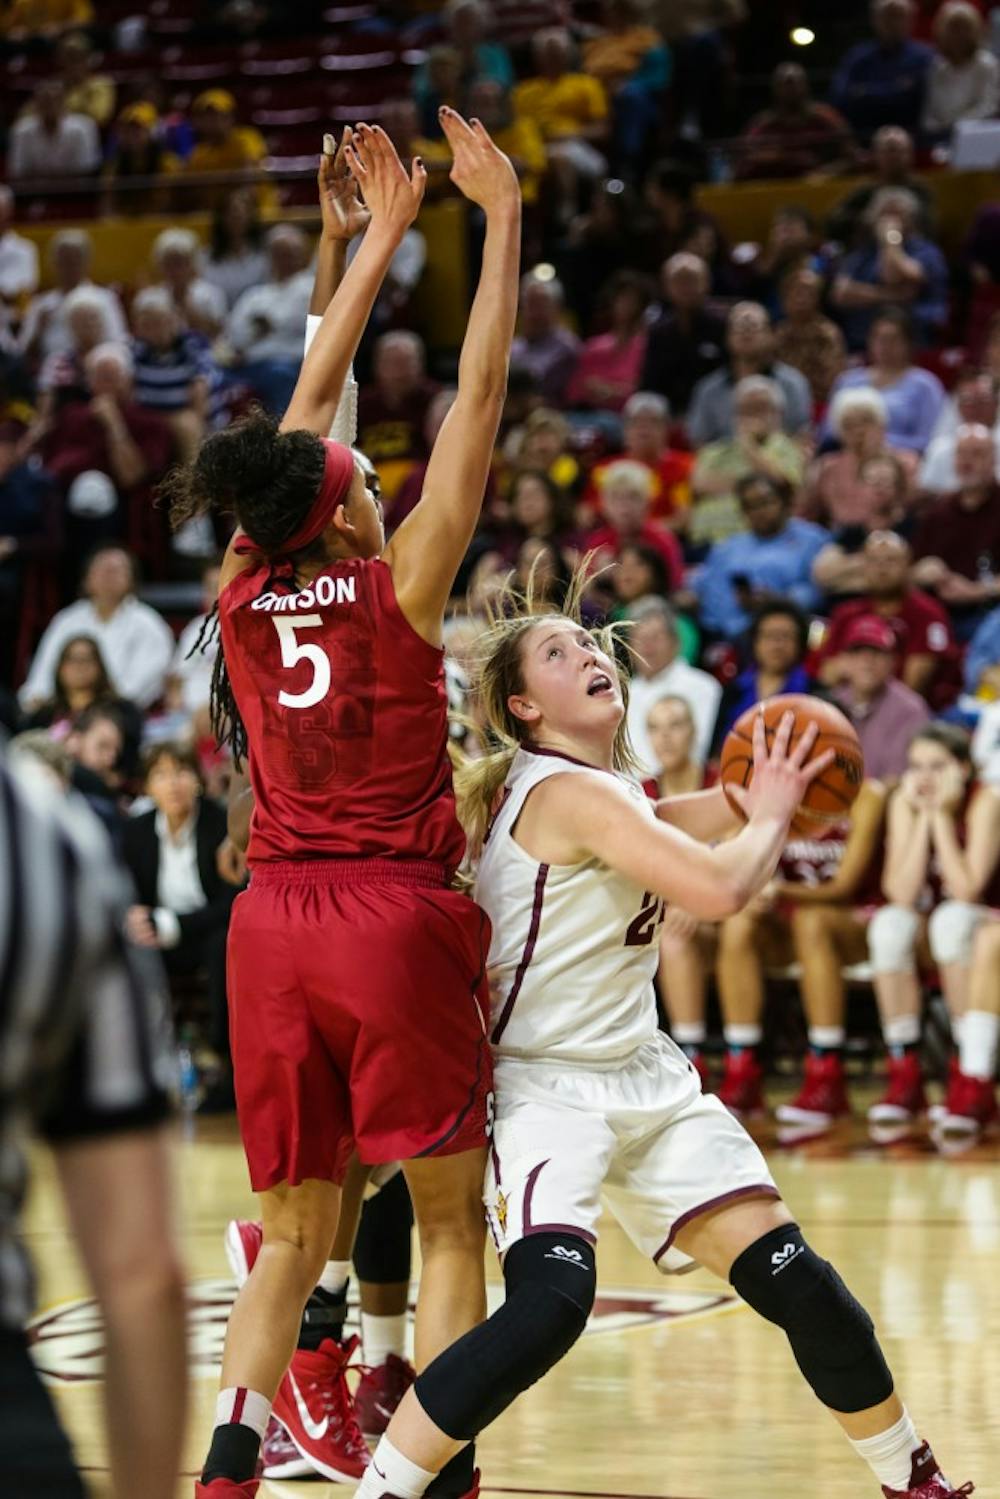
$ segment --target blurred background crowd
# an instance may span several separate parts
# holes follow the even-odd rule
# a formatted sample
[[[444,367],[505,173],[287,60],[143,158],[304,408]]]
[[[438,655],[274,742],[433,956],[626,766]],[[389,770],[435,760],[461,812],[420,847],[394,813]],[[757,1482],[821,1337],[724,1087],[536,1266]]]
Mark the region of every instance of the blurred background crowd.
[[[447,408],[484,226],[451,189],[436,108],[445,102],[484,120],[523,182],[525,269],[506,409],[481,523],[457,585],[447,639],[455,740],[474,754],[468,669],[484,607],[512,570],[558,600],[578,559],[593,553],[589,617],[630,621],[635,659],[629,724],[649,787],[665,795],[710,784],[721,740],[746,706],[776,692],[820,692],[845,707],[859,729],[870,779],[849,820],[789,846],[779,879],[753,909],[707,933],[678,911],[666,917],[661,998],[671,1031],[734,1110],[759,1111],[768,1066],[806,1066],[804,1089],[784,1111],[788,1125],[823,1129],[848,1109],[847,1076],[886,1046],[890,1076],[872,1123],[904,1127],[922,1107],[925,1068],[946,1065],[966,1012],[995,1002],[969,993],[977,943],[1000,990],[1000,949],[990,928],[1000,903],[1000,535],[1000,7],[983,0],[676,0],[464,0],[281,6],[268,0],[155,0],[138,14],[127,0],[2,0],[0,41],[0,717],[19,743],[92,801],[130,865],[141,901],[129,915],[132,940],[163,949],[190,1049],[202,1061],[201,1107],[228,1107],[224,949],[230,904],[245,874],[221,811],[232,769],[213,743],[207,715],[214,644],[202,633],[227,535],[203,521],[171,535],[156,487],[171,465],[256,402],[280,414],[296,381],[312,278],[316,157],[323,131],[377,119],[406,158],[419,153],[431,172],[426,207],[398,253],[359,356],[359,445],[377,465],[390,532],[418,501],[428,453]],[[971,1137],[992,1122],[996,1036],[979,1033],[953,1065],[948,1108]]]

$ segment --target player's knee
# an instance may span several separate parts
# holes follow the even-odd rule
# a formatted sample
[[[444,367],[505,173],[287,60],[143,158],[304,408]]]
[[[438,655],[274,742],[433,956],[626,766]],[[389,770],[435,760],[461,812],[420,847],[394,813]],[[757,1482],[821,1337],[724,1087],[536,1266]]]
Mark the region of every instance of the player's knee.
[[[872,918],[868,930],[869,955],[875,974],[910,972],[915,970],[915,952],[919,929],[919,918],[917,913],[905,907],[890,904],[879,909]]]
[[[747,1248],[734,1263],[729,1279],[742,1298],[758,1313],[785,1331],[800,1369],[821,1402],[835,1411],[856,1412],[886,1401],[893,1389],[892,1378],[875,1336],[872,1319],[848,1289],[833,1266],[818,1256],[805,1241],[796,1224],[775,1228]]]
[[[825,943],[829,936],[832,924],[832,915],[830,910],[820,905],[800,905],[795,908],[792,917],[792,928],[796,942],[811,945],[815,943]]]
[[[1000,920],[987,920],[977,929],[974,941],[973,961],[977,964],[982,964],[991,969],[1000,964]]]
[[[332,1233],[312,1232],[309,1227],[301,1225],[266,1225],[259,1260],[279,1267],[282,1278],[305,1300],[319,1281],[329,1255]]]
[[[931,914],[928,925],[928,938],[932,956],[936,964],[946,965],[957,964],[967,964],[971,961],[972,947],[976,931],[986,917],[986,909],[982,906],[956,900],[947,900],[938,905]]]

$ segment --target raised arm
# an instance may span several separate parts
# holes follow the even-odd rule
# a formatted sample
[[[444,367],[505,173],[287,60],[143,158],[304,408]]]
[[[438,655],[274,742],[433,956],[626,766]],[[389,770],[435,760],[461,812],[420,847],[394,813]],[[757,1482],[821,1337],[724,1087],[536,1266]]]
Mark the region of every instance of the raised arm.
[[[514,170],[478,122],[469,125],[451,109],[441,111],[442,124],[454,154],[451,178],[467,198],[485,210],[486,234],[480,278],[461,352],[458,376],[458,395],[446,418],[431,455],[420,502],[398,529],[386,550],[400,607],[416,630],[434,644],[440,643],[442,618],[456,575],[478,520],[505,397],[509,354],[517,310],[521,199]]]

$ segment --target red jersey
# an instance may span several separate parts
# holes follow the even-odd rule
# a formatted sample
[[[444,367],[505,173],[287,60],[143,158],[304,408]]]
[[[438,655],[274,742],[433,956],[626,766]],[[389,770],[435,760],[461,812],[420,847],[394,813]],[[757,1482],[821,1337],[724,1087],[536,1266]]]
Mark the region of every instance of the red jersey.
[[[941,902],[951,897],[944,881],[936,853],[932,852],[927,872],[927,881],[916,904],[922,912],[928,912]],[[967,844],[969,810],[980,788],[979,782],[970,782],[961,805],[955,812],[955,831],[959,846],[964,850]],[[984,888],[975,904],[982,905],[994,910],[1000,910],[1000,858],[998,858]]]
[[[960,689],[959,650],[955,641],[949,616],[941,605],[922,590],[910,588],[905,595],[898,613],[881,616],[894,632],[897,644],[895,675],[901,676],[903,664],[912,655],[931,655],[937,659],[937,671],[925,696],[933,707],[943,707],[952,701]],[[863,596],[840,604],[831,612],[828,631],[821,650],[821,660],[840,654],[847,627],[857,617],[878,612],[872,600]]]
[[[285,571],[266,564],[243,571],[221,592],[219,606],[222,645],[229,677],[249,742],[249,775],[255,798],[249,848],[250,865],[279,860],[330,858],[379,858],[429,861],[453,871],[464,855],[465,839],[457,819],[447,745],[447,712],[442,651],[420,638],[400,611],[389,566],[380,559],[340,561],[324,569],[307,587],[297,591]]]
[[[779,878],[790,884],[819,886],[833,879],[838,874],[850,833],[851,821],[848,817],[835,823],[818,827],[812,835],[793,834],[783,850],[778,871]],[[885,848],[883,818],[876,846],[856,890],[850,898],[851,906],[858,907],[880,904],[882,898],[881,887]]]

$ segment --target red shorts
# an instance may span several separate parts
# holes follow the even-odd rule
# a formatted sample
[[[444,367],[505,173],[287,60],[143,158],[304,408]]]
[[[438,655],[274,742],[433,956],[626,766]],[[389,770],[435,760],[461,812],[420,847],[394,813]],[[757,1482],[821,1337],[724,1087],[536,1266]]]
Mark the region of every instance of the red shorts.
[[[489,1010],[485,973],[490,931],[488,918],[471,899],[447,887],[440,866],[387,860],[328,860],[273,863],[254,868],[250,886],[235,902],[227,943],[230,1032],[240,1126],[254,1191],[312,1178],[341,1181],[352,1149],[368,1164],[468,1150],[485,1144],[492,1068],[486,1032]]]

